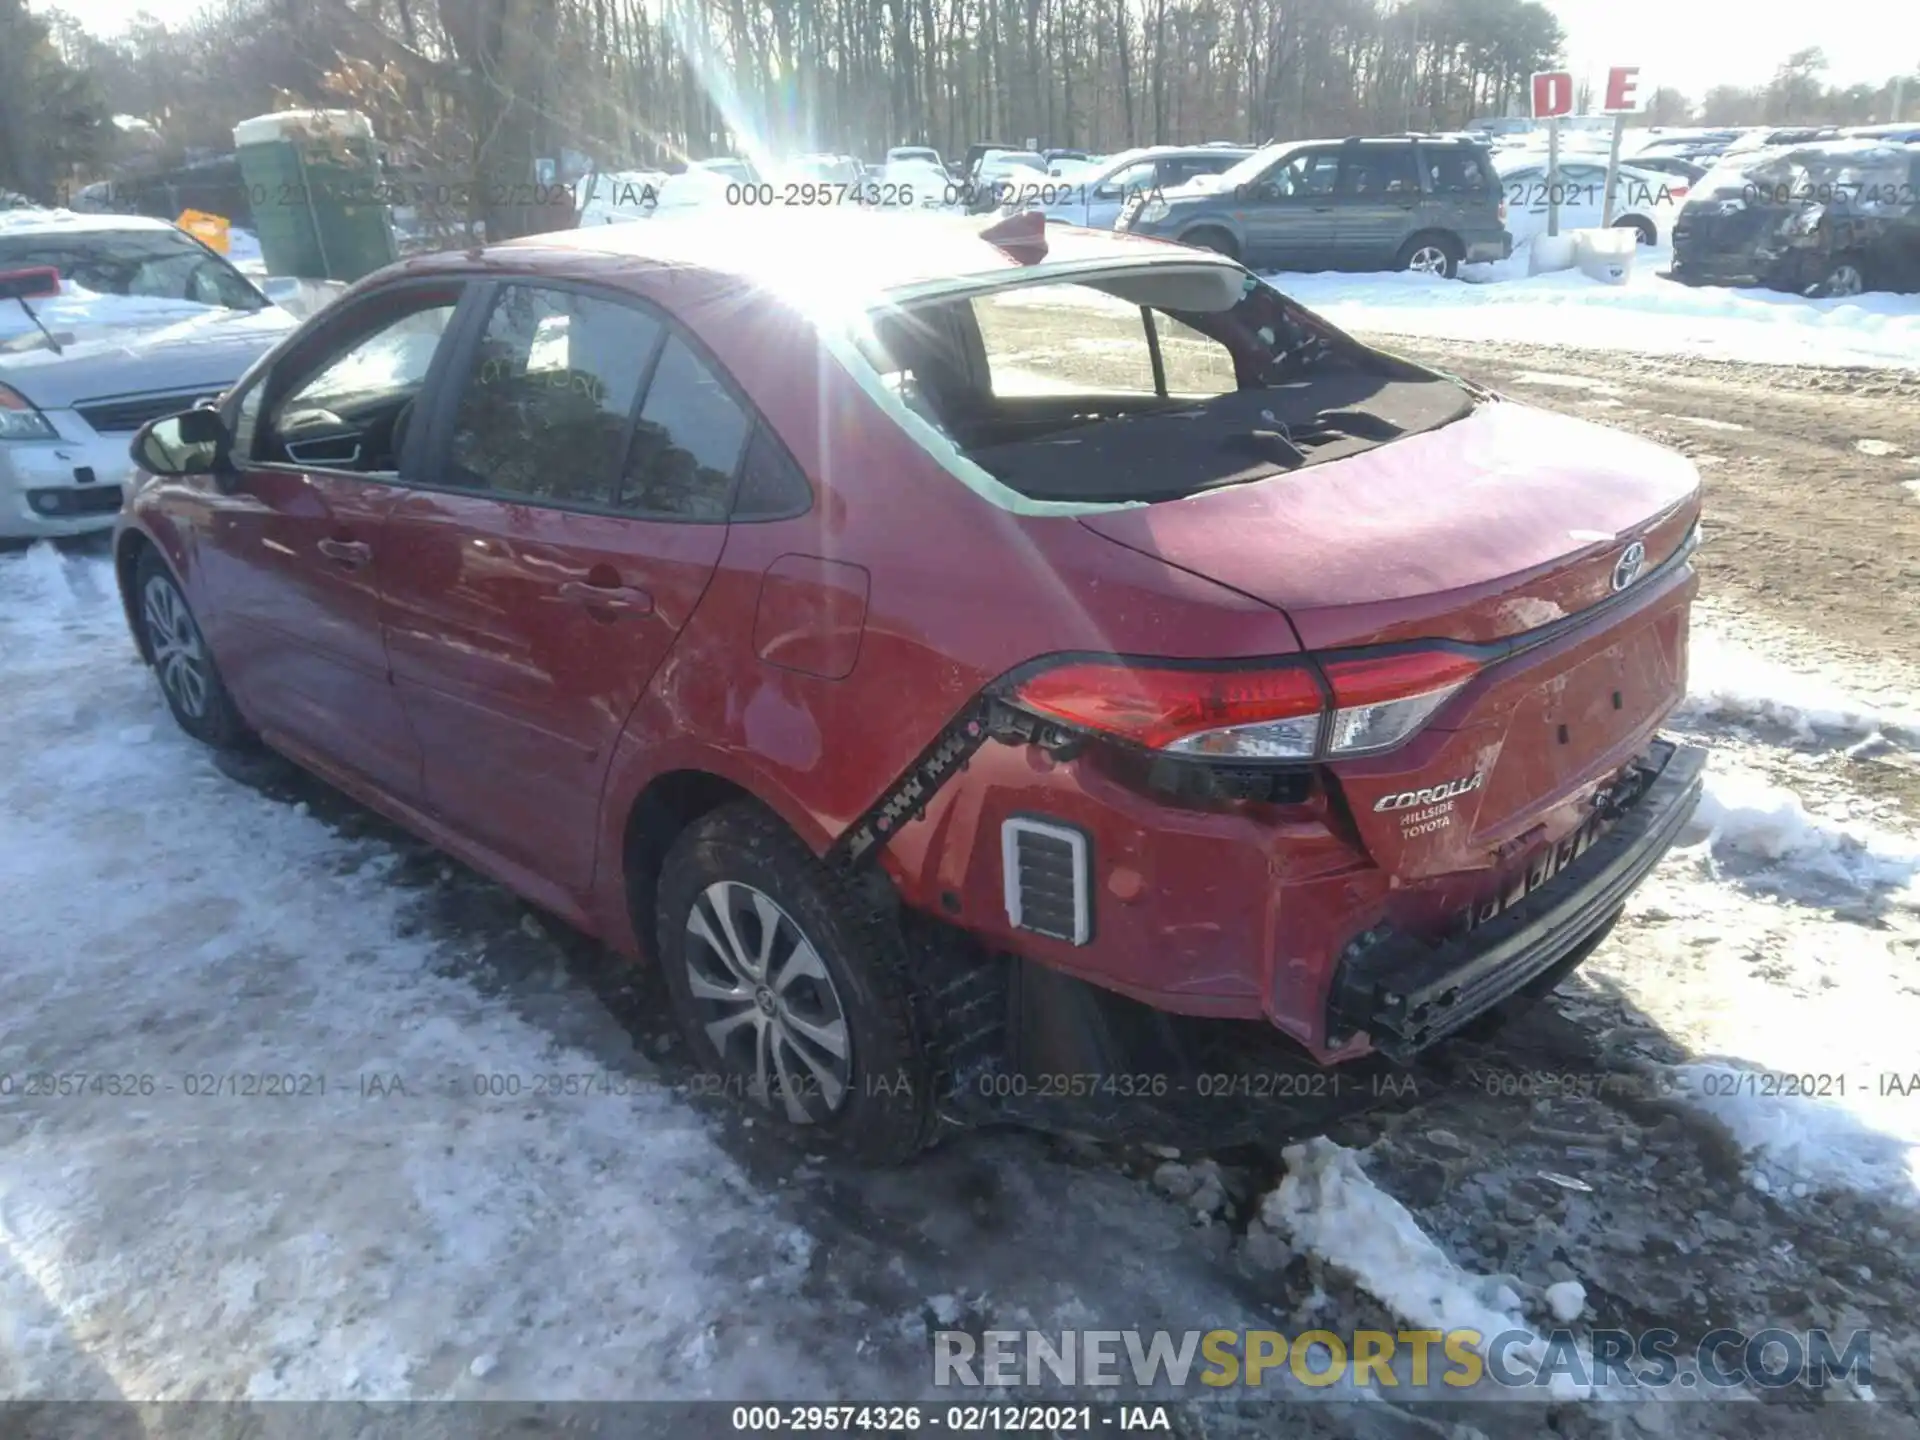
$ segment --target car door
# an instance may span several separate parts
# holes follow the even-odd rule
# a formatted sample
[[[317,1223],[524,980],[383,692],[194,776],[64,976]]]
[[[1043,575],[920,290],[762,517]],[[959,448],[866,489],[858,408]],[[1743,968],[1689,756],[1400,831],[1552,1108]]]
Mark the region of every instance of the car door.
[[[1341,146],[1326,146],[1298,151],[1280,161],[1235,200],[1247,238],[1245,262],[1256,268],[1303,269],[1331,268],[1337,256],[1337,223],[1334,193],[1338,177]]]
[[[1507,211],[1506,226],[1516,246],[1529,242],[1537,236],[1545,233],[1547,224],[1547,191],[1544,167],[1528,166],[1504,172],[1501,179]]]
[[[420,751],[390,679],[380,620],[379,589],[391,566],[383,550],[387,520],[403,493],[411,423],[461,296],[460,283],[400,283],[363,296],[275,363],[239,397],[234,408],[233,473],[210,491],[204,523],[204,561],[214,626],[210,636],[238,702],[268,740],[344,780],[356,777],[408,802],[420,793]]]
[[[1604,167],[1587,164],[1562,164],[1560,169],[1561,199],[1560,227],[1562,232],[1600,227],[1604,220],[1607,173]],[[1638,192],[1625,175],[1618,177],[1617,209],[1624,210],[1645,199],[1644,192]]]
[[[1153,192],[1157,185],[1154,161],[1142,160],[1120,170],[1096,186],[1075,185],[1073,198],[1077,199],[1085,192],[1084,219],[1076,222],[1103,229],[1112,229],[1129,201],[1136,195]]]
[[[730,492],[749,430],[748,411],[696,346],[640,301],[594,289],[529,282],[502,283],[475,315],[450,377],[423,478],[389,516],[386,545],[394,561],[383,595],[383,618],[396,684],[424,748],[424,791],[432,812],[469,838],[554,886],[577,895],[591,881],[598,801],[612,750],[626,720],[700,600],[724,546]]]
[[[1367,144],[1346,147],[1335,192],[1339,269],[1383,270],[1392,266],[1403,243],[1418,229],[1421,188],[1411,143]]]

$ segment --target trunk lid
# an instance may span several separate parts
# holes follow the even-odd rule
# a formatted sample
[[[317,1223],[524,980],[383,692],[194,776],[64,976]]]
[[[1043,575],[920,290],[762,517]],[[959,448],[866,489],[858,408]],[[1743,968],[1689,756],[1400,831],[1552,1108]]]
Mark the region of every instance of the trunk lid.
[[[1635,436],[1497,400],[1454,423],[1341,460],[1177,501],[1083,517],[1081,523],[1114,541],[1222,583],[1283,610],[1309,652],[1428,639],[1475,645],[1485,666],[1404,745],[1380,755],[1333,761],[1327,767],[1361,843],[1398,885],[1414,881],[1438,910],[1480,901],[1479,888],[1522,876],[1592,816],[1594,796],[1646,746],[1685,688],[1687,615],[1696,582],[1687,567],[1659,568],[1682,548],[1698,516],[1698,474],[1687,459]],[[1645,552],[1630,576],[1627,562],[1635,545]]]
[[[1481,643],[1505,639],[1581,611],[1612,594],[1614,568],[1629,543],[1645,545],[1645,569],[1652,569],[1680,543],[1698,513],[1698,471],[1683,456],[1625,433],[1506,401],[1494,401],[1443,427],[1378,446],[1360,455],[1172,501],[1084,516],[1080,522],[1104,537],[1281,608],[1311,651],[1416,638]]]

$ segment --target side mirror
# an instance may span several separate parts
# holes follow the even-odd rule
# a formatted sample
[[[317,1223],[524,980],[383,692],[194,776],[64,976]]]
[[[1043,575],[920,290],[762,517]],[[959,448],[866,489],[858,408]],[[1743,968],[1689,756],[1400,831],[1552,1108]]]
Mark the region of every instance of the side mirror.
[[[212,473],[225,465],[230,437],[217,411],[199,407],[149,422],[136,433],[128,450],[137,465],[156,475],[173,476]]]
[[[56,297],[61,293],[61,282],[58,270],[52,266],[21,268],[0,272],[0,301],[14,301]]]

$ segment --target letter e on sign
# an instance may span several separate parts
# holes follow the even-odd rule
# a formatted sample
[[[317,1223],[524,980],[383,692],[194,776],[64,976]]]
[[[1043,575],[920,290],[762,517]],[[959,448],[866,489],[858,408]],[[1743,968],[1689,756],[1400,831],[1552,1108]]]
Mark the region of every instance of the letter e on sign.
[[[1603,109],[1607,112],[1631,111],[1639,108],[1639,102],[1636,95],[1638,67],[1614,67],[1609,70]]]
[[[1537,119],[1564,116],[1572,112],[1574,93],[1572,77],[1569,72],[1537,72],[1532,75],[1532,98],[1533,116]]]

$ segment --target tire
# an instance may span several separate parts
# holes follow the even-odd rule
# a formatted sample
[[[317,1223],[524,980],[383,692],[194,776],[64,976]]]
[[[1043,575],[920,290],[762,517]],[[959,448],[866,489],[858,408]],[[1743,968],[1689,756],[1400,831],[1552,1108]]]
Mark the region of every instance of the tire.
[[[1442,232],[1424,232],[1411,237],[1403,246],[1396,260],[1396,269],[1437,275],[1449,279],[1457,278],[1460,265],[1464,255],[1464,247],[1456,237]]]
[[[1197,248],[1210,251],[1235,260],[1239,258],[1239,247],[1231,233],[1218,227],[1204,226],[1181,237],[1181,243]]]
[[[915,1020],[905,938],[893,910],[816,858],[776,817],[750,800],[723,806],[695,820],[675,841],[665,859],[658,884],[656,948],[676,1016],[692,1052],[729,1093],[757,1102],[786,1136],[801,1143],[828,1145],[864,1165],[900,1165],[926,1147],[933,1131],[933,1068]]]
[[[240,752],[252,749],[256,739],[234,704],[178,582],[157,551],[148,546],[135,566],[134,591],[142,638],[164,698],[176,722],[185,733],[218,751]]]
[[[1872,289],[1871,280],[1865,264],[1858,256],[1842,254],[1834,257],[1827,263],[1812,293],[1819,298],[1849,298],[1861,295]]]
[[[1641,246],[1650,247],[1656,245],[1658,240],[1657,231],[1651,223],[1640,217],[1617,220],[1613,228],[1629,228],[1636,233],[1637,243]]]

